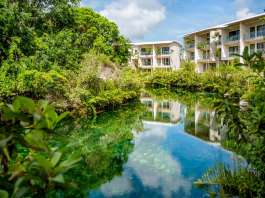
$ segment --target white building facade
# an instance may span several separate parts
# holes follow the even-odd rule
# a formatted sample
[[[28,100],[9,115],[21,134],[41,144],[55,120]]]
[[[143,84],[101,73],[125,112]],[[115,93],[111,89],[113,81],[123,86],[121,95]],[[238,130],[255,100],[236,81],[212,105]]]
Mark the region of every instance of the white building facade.
[[[185,59],[193,61],[197,64],[197,72],[203,72],[209,68],[218,66],[222,62],[227,62],[235,58],[234,54],[242,54],[245,47],[248,47],[250,53],[260,51],[265,54],[265,23],[264,16],[265,18],[265,13],[263,13],[258,15],[240,20],[234,21],[216,26],[194,32],[185,35],[184,38],[185,55]],[[241,62],[244,60],[240,59],[239,61]]]
[[[167,69],[172,69],[174,70],[180,68],[180,60],[181,46],[178,42],[174,41],[160,41],[158,42],[150,42],[136,43],[132,43],[132,55],[130,61],[130,63],[133,67],[143,69],[156,69],[160,68]]]

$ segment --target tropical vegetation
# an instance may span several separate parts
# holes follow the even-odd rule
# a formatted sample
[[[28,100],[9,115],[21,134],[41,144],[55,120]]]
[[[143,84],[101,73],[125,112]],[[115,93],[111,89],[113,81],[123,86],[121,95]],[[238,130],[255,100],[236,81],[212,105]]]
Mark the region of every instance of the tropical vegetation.
[[[128,79],[128,74],[123,69],[127,64],[129,56],[129,45],[127,40],[120,34],[116,25],[89,8],[79,8],[77,0],[51,1],[11,1],[3,0],[0,4],[0,30],[1,34],[0,51],[0,98],[7,101],[18,95],[22,95],[37,99],[45,99],[57,105],[64,110],[76,110],[81,107],[87,107],[88,110],[94,109],[99,106],[101,108],[125,102],[136,97],[139,85],[133,85],[136,81],[132,73],[132,78]]]
[[[262,53],[249,54],[247,47],[242,55],[238,55],[245,63],[222,64],[202,74],[196,73],[196,66],[190,62],[183,62],[181,69],[176,71],[160,70],[149,72],[138,72],[131,69],[127,65],[130,54],[128,40],[120,34],[117,25],[90,9],[78,7],[79,0],[41,1],[0,0],[0,155],[0,197],[34,197],[43,193],[47,197],[82,197],[87,191],[109,180],[115,175],[121,173],[123,163],[127,161],[128,155],[133,149],[131,129],[141,131],[141,106],[136,103],[129,109],[107,113],[98,119],[96,115],[107,110],[113,110],[122,105],[138,99],[143,87],[149,92],[163,95],[169,93],[161,92],[161,88],[173,91],[200,92],[215,94],[213,102],[217,118],[226,130],[226,140],[222,142],[223,146],[243,156],[248,163],[233,170],[221,165],[208,171],[196,184],[209,190],[214,186],[219,186],[220,193],[226,196],[265,197],[265,109],[265,61]],[[104,116],[116,117],[111,123],[105,122]],[[100,124],[88,118],[93,115]],[[110,127],[105,131],[101,129],[107,125]],[[65,187],[71,190],[64,191]]]

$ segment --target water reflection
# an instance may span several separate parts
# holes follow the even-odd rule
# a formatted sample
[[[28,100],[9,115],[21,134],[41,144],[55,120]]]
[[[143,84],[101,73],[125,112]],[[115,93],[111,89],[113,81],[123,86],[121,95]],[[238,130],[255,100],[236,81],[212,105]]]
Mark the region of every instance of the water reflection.
[[[104,197],[164,197],[207,197],[208,195],[203,191],[195,187],[193,183],[196,179],[200,178],[207,169],[219,163],[224,163],[231,166],[234,162],[232,153],[226,151],[212,142],[218,142],[222,137],[216,120],[214,111],[197,102],[193,105],[186,105],[177,101],[168,99],[164,100],[157,100],[145,94],[140,101],[148,108],[142,118],[144,131],[140,133],[134,132],[133,135],[134,150],[129,155],[128,161],[123,165],[123,171],[121,176],[116,176],[110,181],[104,184],[99,188],[90,192],[89,197],[95,198]]]
[[[216,143],[221,141],[221,139],[225,137],[220,134],[222,129],[217,121],[216,115],[214,110],[208,107],[203,106],[198,102],[192,106],[188,106],[177,101],[171,100],[157,100],[145,94],[141,99],[141,102],[147,107],[147,111],[142,119],[153,122],[157,122],[171,124],[177,124],[179,123],[184,124],[184,130],[188,133],[207,141],[214,142]]]

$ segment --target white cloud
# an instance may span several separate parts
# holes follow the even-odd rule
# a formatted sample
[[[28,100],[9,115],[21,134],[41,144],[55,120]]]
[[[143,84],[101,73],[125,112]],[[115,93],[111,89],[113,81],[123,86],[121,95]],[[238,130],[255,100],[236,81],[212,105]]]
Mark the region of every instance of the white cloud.
[[[236,6],[236,15],[238,19],[240,19],[250,17],[254,15],[256,14],[252,12],[251,12],[249,8],[248,7],[251,2],[252,4],[252,0],[235,0]]]
[[[137,39],[142,38],[145,34],[149,32],[157,25],[165,19],[165,14],[166,10],[164,6],[160,2],[159,0],[117,0],[106,6],[100,13],[110,19],[117,23],[120,29],[123,34],[131,39]]]
[[[238,10],[236,14],[236,15],[238,19],[247,18],[255,15],[255,13],[251,12],[250,12],[249,8],[243,8],[239,10]]]
[[[151,190],[159,189],[163,197],[168,198],[173,197],[174,194],[181,193],[183,197],[190,197],[191,195],[192,184],[191,179],[183,176],[181,164],[177,159],[173,158],[172,154],[163,148],[162,144],[167,137],[167,131],[168,127],[144,123],[144,127],[147,131],[136,134],[134,151],[130,155],[128,161],[125,166],[125,170],[122,175],[123,176],[116,177],[111,181],[101,186],[100,191],[107,197],[121,196],[125,197],[136,192],[139,187],[134,185],[137,185],[133,179],[136,175],[141,182],[140,183],[144,189],[153,189]]]

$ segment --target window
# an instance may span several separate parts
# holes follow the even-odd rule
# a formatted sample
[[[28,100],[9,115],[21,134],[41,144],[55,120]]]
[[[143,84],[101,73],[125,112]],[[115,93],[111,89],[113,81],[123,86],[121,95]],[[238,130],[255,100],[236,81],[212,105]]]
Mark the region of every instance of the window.
[[[256,31],[255,27],[250,27],[250,38],[255,38],[256,36]]]
[[[170,52],[170,48],[168,47],[163,47],[161,48],[162,54],[169,54]]]
[[[146,66],[151,66],[152,64],[152,59],[142,59],[143,65]]]
[[[235,55],[233,54],[238,54],[239,52],[239,47],[237,46],[232,46],[234,47],[229,47],[229,57],[231,57]]]
[[[170,58],[164,58],[162,59],[163,65],[168,66],[170,65]]]
[[[141,55],[152,55],[152,49],[150,48],[141,48]]]
[[[168,102],[161,102],[160,107],[163,109],[170,109],[170,103]]]
[[[237,31],[233,31],[229,32],[229,41],[234,41],[239,40],[240,36],[240,30],[235,30]]]
[[[260,52],[265,53],[265,43],[257,43],[257,52]]]
[[[257,26],[257,35],[258,37],[265,36],[265,25],[259,25],[261,26]]]
[[[250,44],[249,51],[250,55],[251,54],[255,53],[255,44]]]

